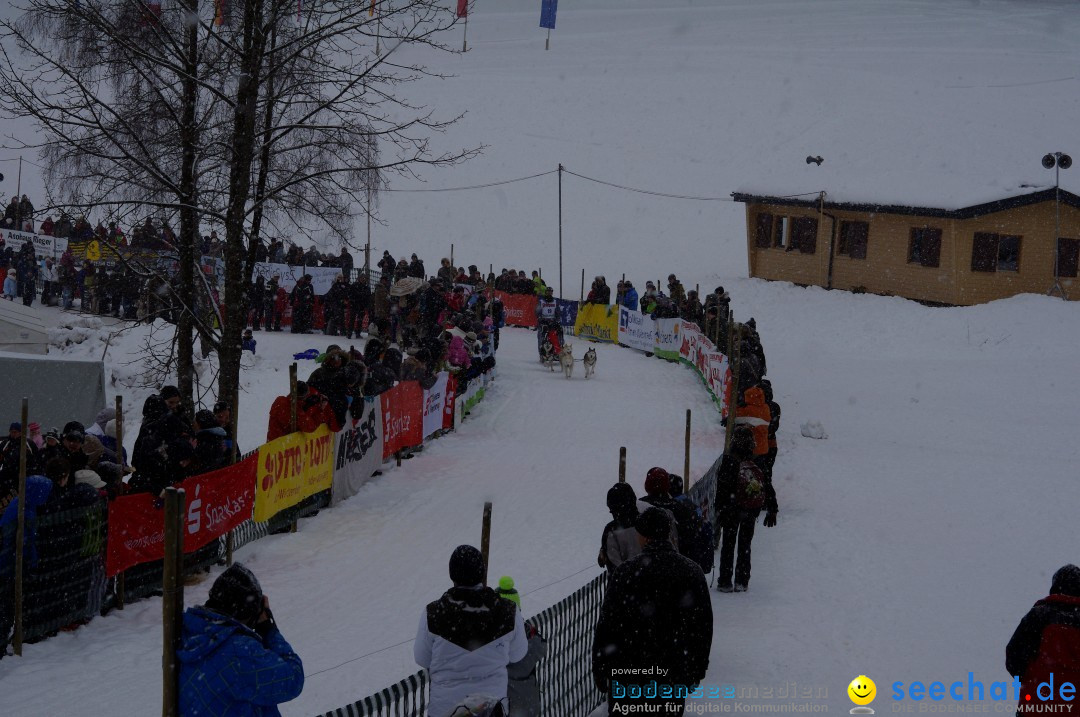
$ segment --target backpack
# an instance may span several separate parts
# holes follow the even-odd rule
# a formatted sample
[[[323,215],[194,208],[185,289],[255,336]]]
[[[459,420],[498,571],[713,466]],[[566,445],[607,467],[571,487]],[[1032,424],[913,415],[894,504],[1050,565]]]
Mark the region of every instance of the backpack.
[[[735,504],[739,509],[747,511],[758,511],[764,506],[765,500],[764,488],[765,478],[762,472],[752,461],[745,460],[740,464],[738,475],[736,479]]]
[[[685,551],[681,551],[684,556],[692,560],[700,566],[704,574],[712,571],[714,563],[715,543],[715,533],[712,524],[703,518],[700,508],[695,505],[690,497],[683,495],[677,498],[680,502],[684,502],[694,510],[696,518],[697,530]]]

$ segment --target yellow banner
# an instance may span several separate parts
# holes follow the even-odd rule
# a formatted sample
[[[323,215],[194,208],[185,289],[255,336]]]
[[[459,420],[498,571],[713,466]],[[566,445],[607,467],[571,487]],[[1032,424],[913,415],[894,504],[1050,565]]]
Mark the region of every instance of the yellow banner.
[[[593,304],[582,304],[578,310],[575,326],[575,336],[582,338],[613,343],[617,341],[619,315],[616,307]]]
[[[333,481],[334,436],[325,424],[314,432],[289,434],[259,447],[257,482],[253,520],[257,522],[264,522],[277,513],[320,491],[330,489]]]

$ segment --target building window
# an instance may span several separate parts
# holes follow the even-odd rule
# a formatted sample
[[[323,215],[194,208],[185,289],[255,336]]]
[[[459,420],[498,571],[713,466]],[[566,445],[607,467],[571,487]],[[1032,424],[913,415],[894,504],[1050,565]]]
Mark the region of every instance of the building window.
[[[762,213],[757,215],[756,247],[761,248],[770,248],[772,239],[773,215],[766,213]]]
[[[788,238],[790,235],[790,218],[785,216],[783,217],[778,217],[774,224],[774,239],[773,246],[777,248],[788,248]]]
[[[866,259],[869,226],[867,222],[855,221],[846,221],[840,223],[839,243],[838,254],[846,255],[853,259]]]
[[[792,229],[791,240],[789,250],[798,249],[801,253],[808,254],[814,254],[816,250],[817,228],[818,223],[816,219],[809,217],[795,217],[792,223]]]
[[[1080,240],[1069,238],[1058,238],[1058,252],[1057,265],[1058,277],[1071,278],[1076,278],[1078,274],[1078,264],[1080,264]]]
[[[974,233],[971,266],[971,270],[979,272],[1018,271],[1019,265],[1021,242],[1020,236],[980,233]]]
[[[937,228],[925,227],[913,227],[910,233],[908,256],[908,262],[918,264],[925,267],[939,267],[942,230]]]

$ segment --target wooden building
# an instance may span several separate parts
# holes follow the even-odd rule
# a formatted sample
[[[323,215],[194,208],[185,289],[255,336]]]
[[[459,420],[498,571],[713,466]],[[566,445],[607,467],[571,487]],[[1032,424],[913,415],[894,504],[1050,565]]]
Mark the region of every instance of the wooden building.
[[[753,277],[903,297],[924,302],[949,305],[972,305],[1023,293],[1047,294],[1057,282],[1066,299],[1079,300],[1078,261],[1080,257],[1080,196],[1052,188],[958,209],[832,202],[823,197],[790,198],[733,192],[734,199],[746,204],[749,275]],[[1060,222],[1060,234],[1055,242],[1056,220]]]

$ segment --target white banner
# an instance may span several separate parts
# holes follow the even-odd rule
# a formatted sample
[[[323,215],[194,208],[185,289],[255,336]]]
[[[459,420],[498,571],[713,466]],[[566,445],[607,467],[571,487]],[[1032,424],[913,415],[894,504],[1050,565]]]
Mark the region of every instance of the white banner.
[[[424,391],[423,435],[425,439],[443,428],[443,417],[446,404],[447,386],[449,376],[448,372],[440,372],[437,377],[437,381],[431,388]]]
[[[31,242],[38,257],[46,257],[59,256],[67,247],[67,239],[57,239],[51,236],[42,235],[5,229],[2,234],[6,246],[10,247],[17,253],[27,242]]]
[[[327,293],[337,276],[342,275],[342,269],[334,267],[314,267],[294,266],[265,262],[257,262],[253,270],[253,280],[261,275],[268,282],[273,276],[278,276],[278,286],[290,292],[304,274],[312,275],[312,284],[315,294],[320,296]]]
[[[363,412],[359,421],[347,415],[345,426],[336,434],[335,445],[335,461],[333,471],[332,504],[336,504],[343,500],[356,494],[361,488],[381,466],[383,449],[381,410],[381,402],[377,397],[372,400],[356,399],[363,402]]]
[[[662,319],[655,319],[656,339],[654,351],[659,357],[678,360],[681,343],[681,319],[673,318],[666,318]]]
[[[637,349],[649,353],[654,352],[656,347],[656,336],[655,323],[653,319],[636,311],[620,306],[619,311],[618,344]]]

